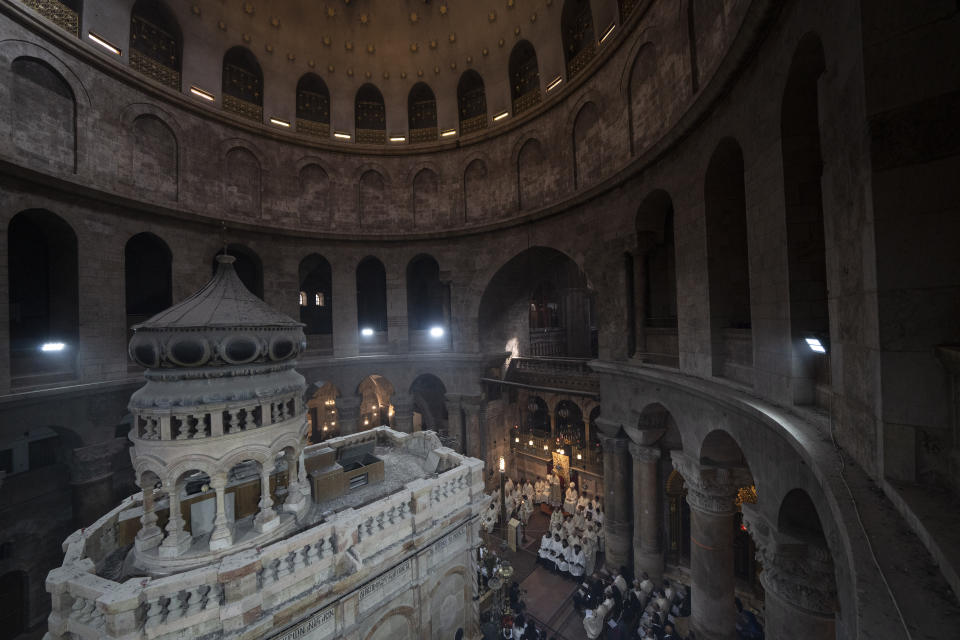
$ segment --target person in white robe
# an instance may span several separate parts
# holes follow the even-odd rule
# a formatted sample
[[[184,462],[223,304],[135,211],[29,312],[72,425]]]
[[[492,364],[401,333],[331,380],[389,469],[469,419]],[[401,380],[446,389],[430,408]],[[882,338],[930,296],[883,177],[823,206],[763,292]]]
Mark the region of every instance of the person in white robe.
[[[560,547],[557,551],[556,559],[557,569],[561,572],[565,573],[569,571],[569,564],[567,558],[567,551],[569,548],[569,542],[565,539],[560,540]]]
[[[567,560],[569,567],[569,571],[572,576],[576,578],[582,577],[584,573],[585,563],[584,555],[580,545],[578,544],[571,547],[568,553]]]
[[[585,511],[583,506],[579,505],[578,504],[576,512],[573,517],[573,524],[575,529],[582,532],[585,528],[586,521],[585,518]]]
[[[550,532],[548,531],[543,535],[538,553],[539,559],[551,569],[553,568],[553,563],[552,544],[553,538]]]
[[[584,620],[584,626],[588,639],[593,640],[600,638],[606,627],[606,618],[614,605],[614,601],[612,595],[608,593],[602,603],[592,610],[587,610]]]
[[[554,530],[561,526],[563,522],[563,516],[562,511],[558,510],[553,510],[550,517],[550,524],[549,526],[551,530]]]
[[[595,569],[597,546],[597,542],[596,533],[593,528],[593,524],[588,524],[585,532],[583,536],[583,551],[585,559],[584,566],[585,574],[592,575]]]
[[[598,546],[598,550],[601,554],[605,552],[605,533],[601,522],[596,523],[596,527]]]
[[[603,523],[603,518],[604,518],[602,505],[598,499],[595,505],[594,513],[593,517],[595,521],[601,524]]]
[[[521,521],[525,528],[534,510],[532,500],[526,495],[522,495],[521,502],[518,511]]]
[[[481,526],[488,534],[492,533],[495,526],[499,518],[499,500],[491,500],[488,509],[485,511],[481,520]]]
[[[577,504],[578,512],[582,507],[585,512],[587,506],[591,501],[589,497],[589,493],[585,491],[582,491],[578,499]]]
[[[561,537],[559,533],[554,533],[550,549],[551,559],[554,564],[553,571],[560,571],[560,562],[562,554],[562,550]]]
[[[618,571],[615,576],[613,583],[615,587],[619,590],[621,596],[625,596],[627,591],[627,584],[625,579],[621,572]]]
[[[505,494],[512,494],[514,487],[514,483],[512,479],[508,476],[505,482],[504,486],[504,490]]]
[[[549,497],[549,484],[540,477],[539,476],[534,484],[534,500],[535,504],[541,504],[548,501]]]
[[[570,514],[575,513],[578,496],[575,483],[571,482],[567,488],[563,505],[564,511]]]
[[[642,577],[640,581],[640,589],[649,597],[653,589],[653,583],[648,576],[647,572],[643,572]]]
[[[531,484],[529,480],[525,480],[522,485],[521,494],[527,496],[532,500],[534,496],[534,488],[532,484]]]

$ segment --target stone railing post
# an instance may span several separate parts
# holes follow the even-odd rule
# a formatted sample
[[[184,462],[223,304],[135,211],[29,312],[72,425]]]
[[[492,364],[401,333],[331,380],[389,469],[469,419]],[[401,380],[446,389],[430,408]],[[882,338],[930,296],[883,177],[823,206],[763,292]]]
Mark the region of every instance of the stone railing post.
[[[412,395],[396,393],[389,399],[394,409],[394,428],[398,431],[406,433],[413,433],[413,415],[414,399]]]

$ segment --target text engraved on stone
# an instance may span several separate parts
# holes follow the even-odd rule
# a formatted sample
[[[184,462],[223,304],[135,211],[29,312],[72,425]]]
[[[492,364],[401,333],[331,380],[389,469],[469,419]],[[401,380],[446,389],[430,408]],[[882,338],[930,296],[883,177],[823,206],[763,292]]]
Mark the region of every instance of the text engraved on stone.
[[[315,614],[305,621],[274,639],[275,640],[320,640],[329,636],[335,631],[335,608],[331,606]]]
[[[430,549],[432,558],[432,566],[436,566],[444,559],[461,548],[460,542],[466,539],[466,527],[460,527],[460,528],[438,540]]]
[[[360,610],[364,611],[377,604],[386,596],[396,590],[397,583],[405,583],[409,581],[409,575],[413,561],[409,559],[363,586],[359,591],[358,597]]]

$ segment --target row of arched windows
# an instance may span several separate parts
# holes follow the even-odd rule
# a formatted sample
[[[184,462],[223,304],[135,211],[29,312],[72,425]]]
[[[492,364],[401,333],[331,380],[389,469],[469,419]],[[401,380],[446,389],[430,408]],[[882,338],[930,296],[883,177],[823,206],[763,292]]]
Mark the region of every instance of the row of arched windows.
[[[24,210],[11,219],[8,229],[8,254],[11,373],[20,384],[38,384],[71,377],[74,371],[79,334],[78,238],[69,223],[52,212],[41,209]],[[124,279],[127,335],[133,327],[173,304],[173,254],[167,243],[152,233],[144,232],[129,238],[124,249]],[[422,334],[422,341],[411,345],[415,348],[445,348],[449,345],[450,285],[441,281],[439,263],[431,256],[423,254],[412,259],[406,268],[408,324],[412,341]],[[312,341],[317,349],[332,348],[334,296],[330,263],[320,254],[311,254],[302,259],[298,269],[300,319],[308,336],[325,336]],[[386,268],[378,258],[369,255],[356,266],[357,327],[362,351],[373,353],[386,344],[387,316]],[[243,245],[231,244],[226,250],[235,257],[234,267],[241,281],[253,294],[264,297],[263,265],[256,253]],[[213,255],[210,266],[214,272],[218,263]]]
[[[130,66],[139,72],[177,90],[181,89],[183,36],[175,16],[162,0],[137,0],[131,11],[129,54]],[[263,73],[255,55],[247,47],[235,46],[225,53],[222,64],[222,103],[225,110],[259,121],[263,120]],[[589,0],[565,0],[561,18],[562,43],[568,79],[577,74],[593,56],[597,44]],[[296,90],[296,130],[318,136],[330,136],[330,93],[323,78],[308,72],[299,80]],[[540,76],[536,52],[530,41],[522,40],[514,46],[509,59],[509,75],[513,114],[518,114],[541,102]],[[386,143],[386,112],[383,96],[375,85],[367,83],[360,87],[355,96],[356,142]],[[472,68],[461,75],[457,90],[457,103],[461,135],[488,127],[484,78]],[[412,87],[408,96],[408,140],[413,143],[438,140],[437,100],[427,83],[419,82]]]

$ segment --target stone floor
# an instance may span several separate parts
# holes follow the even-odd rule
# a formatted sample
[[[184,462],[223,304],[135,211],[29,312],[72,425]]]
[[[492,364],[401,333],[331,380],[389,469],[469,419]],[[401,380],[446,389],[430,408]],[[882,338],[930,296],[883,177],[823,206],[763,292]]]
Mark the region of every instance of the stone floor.
[[[526,539],[514,553],[504,546],[502,532],[497,528],[492,535],[483,534],[487,546],[512,564],[515,570],[514,579],[518,581],[523,592],[523,599],[527,606],[527,613],[535,619],[538,626],[546,628],[549,637],[555,637],[559,640],[585,640],[586,636],[582,624],[582,616],[573,609],[572,596],[578,584],[572,577],[552,573],[536,563],[540,540],[549,525],[549,516],[537,510],[530,519],[526,532]],[[598,566],[602,565],[602,556],[597,561]]]

